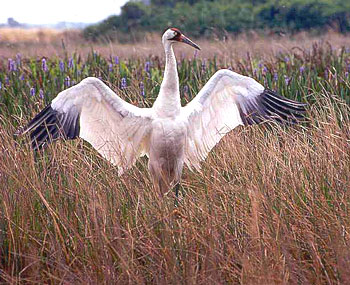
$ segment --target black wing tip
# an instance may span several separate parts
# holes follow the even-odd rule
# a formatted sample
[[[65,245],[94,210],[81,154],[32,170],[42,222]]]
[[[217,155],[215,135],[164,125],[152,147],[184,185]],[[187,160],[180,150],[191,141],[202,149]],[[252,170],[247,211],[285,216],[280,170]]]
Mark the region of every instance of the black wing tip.
[[[14,136],[20,136],[25,134],[26,133],[31,131],[42,117],[48,112],[50,112],[51,107],[51,104],[50,104],[46,106],[37,114],[35,116],[26,126],[22,126],[17,129],[14,134]]]
[[[260,124],[262,123],[274,121],[281,124],[288,125],[294,125],[300,123],[302,123],[305,119],[306,108],[307,104],[292,100],[284,97],[278,94],[274,91],[270,89],[265,88],[263,92],[258,96],[256,98],[256,104],[249,104],[246,108],[245,113],[240,107],[239,110],[243,124],[246,125]]]
[[[287,98],[280,95],[276,92],[270,89],[266,88],[262,94],[261,93],[262,104],[271,115],[271,119],[280,123],[289,125],[293,125],[302,122],[305,118],[306,108],[307,104],[293,100]]]
[[[73,109],[72,112],[64,113],[60,113],[56,110],[52,108],[51,104],[49,104],[41,111],[30,121],[26,127],[18,129],[14,135],[17,136],[25,134],[28,132],[30,133],[31,145],[34,151],[41,149],[46,146],[50,143],[60,138],[65,139],[74,139],[79,136],[80,130],[79,117],[80,114]]]
[[[276,98],[277,99],[282,100],[291,104],[299,107],[304,109],[304,111],[306,111],[305,107],[309,104],[305,103],[304,103],[287,98],[280,95],[275,91],[272,90],[268,88],[265,88],[262,95],[269,95]]]

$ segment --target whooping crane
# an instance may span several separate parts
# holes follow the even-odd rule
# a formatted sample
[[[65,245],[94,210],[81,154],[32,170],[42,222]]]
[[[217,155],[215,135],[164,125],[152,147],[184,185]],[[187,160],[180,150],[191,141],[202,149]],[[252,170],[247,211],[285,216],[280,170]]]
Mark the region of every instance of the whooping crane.
[[[87,141],[105,158],[118,167],[119,174],[134,165],[139,157],[145,155],[149,157],[148,168],[156,189],[162,193],[166,192],[169,188],[179,183],[184,163],[191,169],[200,169],[200,162],[205,159],[210,151],[221,139],[227,133],[239,125],[248,125],[273,120],[283,123],[293,123],[303,118],[305,104],[287,99],[264,87],[253,79],[225,69],[216,72],[193,100],[182,108],[180,102],[179,82],[176,61],[172,44],[179,42],[185,43],[197,49],[201,48],[175,28],[170,28],[163,34],[162,39],[166,58],[165,71],[159,94],[152,108],[139,108],[124,101],[99,79],[92,77],[86,78],[78,84],[59,93],[48,106],[35,116],[25,128],[18,133],[25,134],[29,131],[33,150],[39,149],[49,142],[59,139],[73,139],[80,137]]]

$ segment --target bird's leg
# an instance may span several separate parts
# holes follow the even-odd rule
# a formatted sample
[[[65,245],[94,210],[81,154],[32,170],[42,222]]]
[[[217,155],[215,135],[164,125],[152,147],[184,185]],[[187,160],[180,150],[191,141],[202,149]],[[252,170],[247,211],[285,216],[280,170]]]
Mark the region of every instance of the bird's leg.
[[[178,182],[175,186],[175,195],[178,200],[178,196],[180,187],[180,182]]]
[[[180,203],[179,198],[180,182],[179,182],[177,183],[176,183],[174,187],[175,191],[175,194],[174,205],[176,209],[179,205],[179,201]]]

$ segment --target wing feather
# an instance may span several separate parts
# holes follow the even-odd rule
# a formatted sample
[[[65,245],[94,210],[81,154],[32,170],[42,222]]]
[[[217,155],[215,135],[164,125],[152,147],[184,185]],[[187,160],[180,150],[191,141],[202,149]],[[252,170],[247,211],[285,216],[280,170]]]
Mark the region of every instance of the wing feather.
[[[53,141],[59,139],[73,139],[80,137],[87,141],[105,158],[117,166],[121,172],[125,169],[133,165],[139,156],[147,153],[147,140],[150,128],[151,112],[148,108],[141,109],[126,102],[118,96],[106,85],[101,80],[91,77],[85,79],[78,84],[58,94],[56,98],[38,114],[36,115],[26,127],[16,134],[23,134],[29,132],[33,149],[36,150],[41,148]]]
[[[295,123],[299,120],[303,119],[305,110],[305,104],[288,99],[281,96],[270,90],[266,89],[260,84],[251,78],[223,69],[215,73],[195,98],[186,106],[182,110],[182,116],[188,120],[187,135],[187,142],[185,148],[185,163],[191,168],[200,169],[200,161],[204,160],[210,151],[221,139],[224,135],[239,125],[248,125],[257,124],[272,120],[282,123]]]

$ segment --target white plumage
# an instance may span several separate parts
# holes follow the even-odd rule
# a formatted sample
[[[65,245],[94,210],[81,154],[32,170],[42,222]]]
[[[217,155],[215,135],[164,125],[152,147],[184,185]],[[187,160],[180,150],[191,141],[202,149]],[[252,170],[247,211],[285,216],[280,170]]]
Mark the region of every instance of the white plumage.
[[[304,117],[304,104],[286,99],[265,88],[253,79],[225,69],[217,71],[194,99],[184,107],[181,107],[176,61],[172,46],[176,42],[186,43],[198,49],[199,47],[182,34],[178,29],[173,28],[166,31],[162,37],[166,58],[165,72],[159,95],[152,108],[139,108],[124,101],[99,79],[91,77],[85,79],[75,86],[63,91],[43,110],[37,115],[21,133],[30,132],[33,148],[38,149],[47,143],[59,138],[73,139],[79,136],[90,143],[102,156],[118,167],[120,174],[133,165],[139,157],[147,154],[149,158],[149,169],[156,188],[164,192],[180,181],[184,162],[190,168],[200,169],[200,162],[204,160],[210,151],[224,135],[239,125],[258,123],[272,119],[281,122],[293,123]]]
[[[80,113],[80,129],[79,136],[90,143],[100,154],[114,164],[118,166],[120,173],[125,169],[134,164],[138,157],[145,154],[147,150],[146,141],[150,131],[152,114],[151,109],[145,108],[139,108],[124,101],[99,79],[93,77],[89,77],[80,82],[79,84],[61,92],[51,103],[51,107],[58,112],[66,114],[75,113]]]

